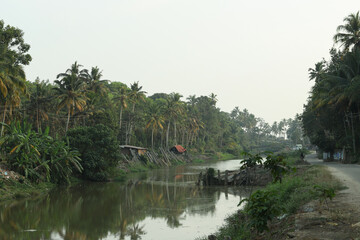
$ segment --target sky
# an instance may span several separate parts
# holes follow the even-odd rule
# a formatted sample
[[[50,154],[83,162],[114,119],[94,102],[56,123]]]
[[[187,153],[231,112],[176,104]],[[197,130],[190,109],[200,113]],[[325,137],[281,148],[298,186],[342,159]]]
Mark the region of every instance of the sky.
[[[103,78],[124,83],[128,85],[137,81],[149,95],[161,92],[166,93],[177,92],[183,95],[183,101],[190,95],[200,96],[215,93],[218,99],[217,106],[223,111],[230,112],[236,105],[241,109],[246,108],[257,117],[261,117],[268,123],[294,117],[296,113],[301,113],[305,104],[313,83],[308,81],[308,70],[323,58],[328,59],[330,49],[333,45],[333,36],[336,32],[336,27],[342,24],[344,17],[360,10],[359,2],[354,0],[256,0],[252,1],[234,0],[60,0],[0,0],[0,18],[7,24],[24,30],[24,39],[31,47],[29,52],[34,60],[25,69],[28,80],[33,81],[37,78],[53,81],[58,73],[64,72],[76,61],[88,69],[97,65],[103,72]]]

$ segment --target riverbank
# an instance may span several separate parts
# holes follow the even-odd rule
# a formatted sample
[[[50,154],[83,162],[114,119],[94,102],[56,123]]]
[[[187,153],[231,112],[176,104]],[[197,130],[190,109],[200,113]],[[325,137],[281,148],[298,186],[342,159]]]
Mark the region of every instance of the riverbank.
[[[271,197],[266,200],[275,201],[271,206],[264,205],[265,208],[270,207],[265,212],[260,210],[256,213],[256,209],[248,210],[240,210],[227,218],[224,226],[220,228],[218,232],[214,234],[215,239],[230,239],[234,240],[239,239],[308,239],[309,235],[298,235],[299,229],[308,229],[311,225],[313,230],[318,229],[319,233],[325,229],[345,225],[338,223],[345,218],[339,211],[343,211],[344,205],[340,209],[334,200],[339,198],[337,195],[333,201],[330,201],[332,190],[338,191],[344,188],[341,182],[332,175],[327,168],[323,166],[303,165],[298,165],[296,172],[289,175],[284,178],[282,183],[269,184],[257,195],[258,205],[264,204],[259,196],[266,197]],[[269,231],[262,231],[255,228],[260,226],[255,224],[263,221],[267,222],[266,217],[267,213],[272,220],[268,222]],[[353,236],[358,236],[355,228],[350,229],[344,228]],[[328,239],[345,239],[343,238],[325,238]],[[313,217],[306,218],[309,214]],[[346,225],[351,227],[351,223]],[[348,222],[354,222],[349,220]]]
[[[27,198],[34,197],[44,194],[45,194],[57,185],[50,183],[41,183],[37,184],[31,183],[27,181],[19,182],[18,180],[10,179],[0,179],[0,202],[17,199]]]
[[[34,197],[44,194],[48,192],[57,185],[49,182],[33,183],[31,182],[21,175],[15,172],[8,169],[4,164],[0,164],[0,202],[18,199]]]
[[[163,166],[147,162],[148,163],[140,162],[139,161],[133,164],[125,163],[124,163],[120,166],[119,171],[115,171],[113,177],[112,175],[112,179],[115,179],[122,180],[126,179],[126,174],[129,173],[145,172],[154,169],[162,168]],[[241,158],[238,156],[236,156],[232,154],[221,152],[215,152],[213,153],[202,154],[196,153],[190,153],[187,155],[187,159],[188,157],[190,163],[203,163],[215,161],[222,161]],[[176,166],[177,165],[183,165],[187,163],[185,162],[173,161],[172,164]]]
[[[4,216],[0,220],[0,239],[12,237],[14,239],[40,239],[44,231],[55,238],[61,239],[65,236],[75,236],[75,238],[110,239],[129,238],[134,229],[139,229],[142,239],[152,239],[165,240],[170,238],[174,240],[192,239],[216,230],[222,223],[227,215],[235,211],[239,198],[248,195],[244,190],[225,189],[216,187],[208,188],[202,188],[195,185],[199,172],[211,167],[218,169],[235,169],[239,167],[240,160],[232,160],[228,161],[220,161],[203,164],[188,164],[152,170],[146,173],[130,174],[126,182],[111,182],[103,183],[83,182],[70,187],[57,187],[47,194],[34,198],[23,199],[0,204],[0,212]],[[17,228],[12,228],[16,224]]]
[[[58,185],[51,183],[47,182],[39,183],[33,183],[27,180],[22,176],[14,172],[7,169],[4,164],[0,166],[0,202],[10,200],[33,197],[46,193]],[[153,164],[144,164],[139,162],[131,165],[127,164],[123,164],[121,167],[114,170],[109,178],[110,181],[125,181],[128,174],[140,172],[144,172],[163,167]],[[219,161],[231,159],[236,158],[234,155],[220,152],[217,152],[213,154],[190,154],[191,162],[196,163],[202,163],[210,161]],[[71,179],[71,183],[76,183],[83,180],[72,177]],[[174,161],[174,165],[181,165],[187,163],[175,162]]]

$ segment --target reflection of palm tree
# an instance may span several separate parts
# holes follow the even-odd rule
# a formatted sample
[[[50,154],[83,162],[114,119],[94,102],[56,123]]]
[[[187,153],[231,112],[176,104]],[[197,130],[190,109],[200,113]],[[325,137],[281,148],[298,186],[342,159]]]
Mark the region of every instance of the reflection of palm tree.
[[[178,217],[178,215],[169,215],[166,217],[167,223],[167,225],[171,228],[176,228],[182,225],[179,220]]]
[[[156,207],[163,207],[164,203],[163,195],[162,193],[158,195],[155,193],[154,193],[150,196],[151,195],[147,195],[147,199],[149,200],[151,205],[149,206]]]
[[[120,228],[120,240],[123,240],[125,237],[127,229],[126,230],[127,225],[127,221],[126,219],[122,219],[121,221]]]
[[[63,239],[64,240],[85,240],[87,239],[87,235],[84,233],[78,232],[74,231],[76,232],[70,232],[72,231],[64,230],[67,232],[63,233],[62,231],[58,231],[58,233]]]
[[[139,226],[139,224],[133,224],[131,228],[130,226],[127,230],[127,235],[130,236],[131,240],[136,240],[141,239],[141,235],[143,235],[147,233],[143,230],[144,226],[143,224],[143,226]]]

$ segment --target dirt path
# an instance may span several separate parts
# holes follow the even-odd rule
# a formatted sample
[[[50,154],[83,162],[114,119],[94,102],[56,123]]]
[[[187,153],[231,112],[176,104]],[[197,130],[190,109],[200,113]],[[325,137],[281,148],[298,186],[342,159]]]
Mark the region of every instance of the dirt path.
[[[347,189],[338,192],[333,200],[329,202],[328,207],[324,204],[320,205],[319,201],[314,201],[304,206],[302,210],[295,215],[295,231],[288,233],[288,239],[317,240],[360,240],[360,166],[358,165],[343,164],[331,162],[324,162],[321,160],[316,159],[315,155],[308,155],[305,160],[306,160],[312,164],[325,165],[329,169],[333,176],[340,180]]]

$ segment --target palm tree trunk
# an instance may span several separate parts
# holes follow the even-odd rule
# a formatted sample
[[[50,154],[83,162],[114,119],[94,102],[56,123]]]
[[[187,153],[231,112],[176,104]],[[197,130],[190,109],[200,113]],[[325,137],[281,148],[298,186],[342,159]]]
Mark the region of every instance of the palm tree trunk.
[[[129,128],[128,144],[130,144],[131,140],[131,138],[132,128],[134,123],[132,123],[134,117],[133,115],[132,118],[129,124],[130,127]],[[132,112],[134,116],[135,109],[135,102],[133,105]]]
[[[177,140],[176,131],[177,133],[176,125],[176,121],[174,121],[174,140],[175,144],[177,144]]]
[[[353,146],[353,152],[355,156],[356,152],[356,150],[355,146],[356,148],[355,141],[355,135],[354,128],[353,119],[353,115],[351,111],[351,117],[350,115],[351,122],[352,132]]]
[[[151,139],[152,143],[152,149],[154,149],[154,128],[152,128],[152,141]]]
[[[3,118],[2,122],[5,123],[6,111],[7,107],[7,103],[5,101],[4,109]],[[4,125],[2,125],[1,130],[1,135],[0,136],[3,136],[4,130]]]
[[[185,137],[185,129],[183,129],[182,132],[182,137],[181,144],[184,145]]]
[[[36,116],[37,128],[38,133],[39,131],[39,127],[40,129],[39,124],[39,111],[38,100],[36,103],[37,107],[36,112]]]
[[[123,106],[121,105],[120,113],[119,118],[119,129],[121,130],[122,116]]]
[[[68,116],[66,126],[66,131],[67,133],[68,129],[70,118],[70,107],[68,110]]]
[[[127,146],[129,139],[128,140],[129,137],[129,132],[130,124],[131,123],[127,124],[125,131],[125,143]]]
[[[166,138],[166,147],[169,148],[168,139],[169,141],[169,134],[171,121],[169,121],[167,129]]]
[[[130,144],[131,140],[132,125],[132,124],[133,123],[129,123],[128,139],[128,144]]]

